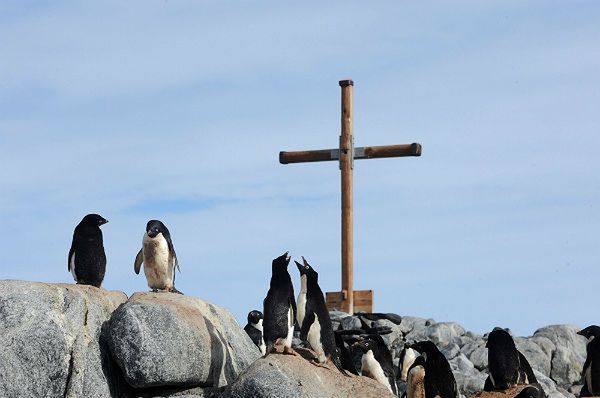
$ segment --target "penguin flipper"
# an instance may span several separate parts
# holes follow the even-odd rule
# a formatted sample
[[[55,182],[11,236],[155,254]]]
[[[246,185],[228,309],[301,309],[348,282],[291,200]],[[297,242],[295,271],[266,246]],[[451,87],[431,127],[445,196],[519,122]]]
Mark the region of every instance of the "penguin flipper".
[[[136,256],[134,263],[134,270],[136,274],[139,274],[143,260],[143,248],[140,250]]]
[[[315,313],[311,311],[311,312],[306,314],[302,325],[301,324],[300,336],[300,340],[303,341],[307,341],[308,335],[310,328],[314,322],[315,320]]]

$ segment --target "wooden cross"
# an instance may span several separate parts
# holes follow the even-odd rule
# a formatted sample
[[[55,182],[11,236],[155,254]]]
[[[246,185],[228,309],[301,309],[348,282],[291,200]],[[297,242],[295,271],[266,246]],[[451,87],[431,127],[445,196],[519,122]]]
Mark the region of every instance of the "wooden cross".
[[[327,304],[329,309],[337,309],[351,314],[358,311],[373,312],[373,290],[353,291],[353,164],[354,159],[366,159],[396,157],[421,156],[421,145],[416,143],[410,144],[363,147],[354,148],[353,137],[353,80],[342,80],[338,83],[341,87],[341,132],[339,148],[333,149],[287,152],[283,151],[279,153],[279,161],[283,164],[339,160],[341,175],[341,189],[342,235],[341,246],[342,286],[341,292],[327,292]]]

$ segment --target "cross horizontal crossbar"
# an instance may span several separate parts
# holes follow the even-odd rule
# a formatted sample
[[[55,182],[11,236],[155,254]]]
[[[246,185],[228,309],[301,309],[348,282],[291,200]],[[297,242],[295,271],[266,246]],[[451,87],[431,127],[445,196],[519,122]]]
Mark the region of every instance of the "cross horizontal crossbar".
[[[416,142],[411,144],[389,145],[382,146],[356,147],[354,150],[354,159],[366,159],[381,158],[398,157],[421,156],[422,146]],[[340,149],[326,149],[324,150],[294,151],[295,152],[281,151],[279,154],[279,160],[281,164],[312,162],[340,160]]]

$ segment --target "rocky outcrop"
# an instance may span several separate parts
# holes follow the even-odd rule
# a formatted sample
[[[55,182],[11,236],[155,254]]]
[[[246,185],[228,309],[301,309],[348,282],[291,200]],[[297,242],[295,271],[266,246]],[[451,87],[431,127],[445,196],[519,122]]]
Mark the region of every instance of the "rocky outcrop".
[[[456,379],[461,395],[468,397],[482,390],[488,374],[487,351],[485,347],[486,337],[467,331],[456,322],[438,322],[434,320],[404,315],[399,325],[384,319],[377,321],[377,325],[384,325],[390,329],[389,334],[383,336],[392,354],[394,365],[398,367],[400,354],[406,342],[413,342],[427,339],[433,341],[448,360]],[[573,398],[580,388],[582,367],[585,360],[586,339],[576,334],[578,328],[570,325],[554,325],[539,329],[531,337],[514,337],[517,348],[525,355],[535,372],[539,382],[550,397],[557,398],[565,397]],[[354,329],[360,324],[360,314],[352,316],[335,310],[332,314],[333,324],[343,330]],[[401,391],[406,387],[400,383]]]
[[[259,398],[346,398],[350,397],[379,398],[394,397],[387,388],[370,378],[352,375],[348,377],[344,376],[332,365],[328,363],[323,367],[315,366],[300,356],[277,354],[272,354],[267,357],[259,359],[232,384],[226,388],[221,398],[244,398],[248,397]]]
[[[124,293],[108,291],[91,286],[10,281],[0,281],[0,368],[0,397],[111,397],[119,395],[122,384],[106,349],[102,332],[106,327],[112,312],[128,298]]]
[[[114,313],[109,329],[108,338],[111,354],[121,369],[128,384],[137,389],[174,386],[179,387],[219,387],[232,383],[238,375],[260,356],[260,352],[241,328],[230,312],[220,307],[197,298],[170,293],[136,293]]]
[[[0,397],[67,397],[118,398],[183,397],[228,398],[252,396],[259,397],[377,397],[389,395],[384,387],[370,379],[354,376],[345,378],[334,366],[317,367],[300,357],[276,354],[263,358],[234,318],[226,309],[196,298],[169,293],[137,293],[127,300],[126,294],[88,286],[0,280],[0,363]],[[334,328],[348,331],[362,328],[386,332],[384,340],[390,349],[395,367],[406,342],[429,339],[435,342],[450,364],[462,396],[468,397],[481,391],[487,376],[487,360],[486,337],[467,331],[457,323],[409,316],[352,316],[335,310],[331,315]],[[550,398],[574,398],[580,390],[581,373],[586,353],[586,339],[576,334],[577,326],[555,325],[539,329],[531,337],[515,337],[516,346],[528,359],[538,380]],[[354,355],[355,364],[360,368],[360,355]],[[401,392],[405,387],[404,383],[399,383]]]

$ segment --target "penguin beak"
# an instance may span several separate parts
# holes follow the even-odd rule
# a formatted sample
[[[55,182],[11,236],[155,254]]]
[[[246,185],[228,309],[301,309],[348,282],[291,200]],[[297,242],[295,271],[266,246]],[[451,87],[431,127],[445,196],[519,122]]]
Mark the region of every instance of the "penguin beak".
[[[99,225],[103,225],[109,222],[107,221],[109,220],[107,220],[103,218],[104,219],[100,220]]]

